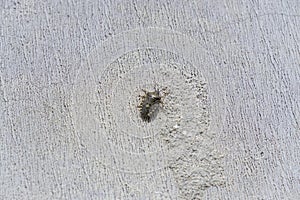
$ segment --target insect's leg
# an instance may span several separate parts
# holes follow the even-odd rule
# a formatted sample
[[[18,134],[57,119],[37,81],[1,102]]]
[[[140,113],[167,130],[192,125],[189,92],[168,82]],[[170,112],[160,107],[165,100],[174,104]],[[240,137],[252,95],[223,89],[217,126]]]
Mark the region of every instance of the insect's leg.
[[[147,94],[147,91],[143,89],[141,90],[146,94],[141,95],[140,93],[138,96],[140,98],[145,99],[145,95]]]
[[[142,89],[142,90],[146,95],[147,91],[146,90]]]
[[[157,82],[155,80],[154,83],[154,91],[158,91],[157,90],[159,91]]]
[[[170,92],[167,87],[164,87],[162,90],[162,91],[164,95],[164,97],[168,95]]]

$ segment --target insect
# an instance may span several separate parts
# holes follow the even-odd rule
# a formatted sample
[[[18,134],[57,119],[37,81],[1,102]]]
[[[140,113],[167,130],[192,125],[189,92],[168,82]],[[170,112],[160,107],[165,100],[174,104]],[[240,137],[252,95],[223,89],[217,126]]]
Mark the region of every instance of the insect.
[[[161,95],[161,93],[159,89],[155,88],[154,91],[150,92],[143,90],[143,91],[145,94],[141,96],[141,102],[138,107],[138,108],[140,112],[140,116],[144,122],[149,122],[157,115],[160,105],[163,105],[163,101],[162,99],[169,93],[165,92],[165,90],[166,88],[163,89],[163,95]]]

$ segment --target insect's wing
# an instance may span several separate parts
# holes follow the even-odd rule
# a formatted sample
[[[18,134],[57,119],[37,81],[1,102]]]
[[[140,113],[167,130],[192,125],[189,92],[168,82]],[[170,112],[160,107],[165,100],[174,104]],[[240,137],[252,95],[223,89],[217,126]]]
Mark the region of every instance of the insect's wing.
[[[157,116],[159,109],[160,105],[159,104],[156,104],[152,105],[149,109],[149,113],[148,114],[151,119],[155,118]]]

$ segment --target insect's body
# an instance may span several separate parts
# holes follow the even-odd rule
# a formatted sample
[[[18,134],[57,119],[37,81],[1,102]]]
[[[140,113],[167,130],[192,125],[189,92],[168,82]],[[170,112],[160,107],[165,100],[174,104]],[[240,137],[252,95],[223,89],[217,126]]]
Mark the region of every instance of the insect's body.
[[[159,108],[160,104],[163,104],[162,99],[162,97],[158,89],[156,89],[156,90],[152,92],[148,92],[144,90],[145,95],[141,96],[142,98],[142,100],[139,106],[138,107],[140,111],[140,115],[143,121],[150,122],[155,115],[156,115]]]

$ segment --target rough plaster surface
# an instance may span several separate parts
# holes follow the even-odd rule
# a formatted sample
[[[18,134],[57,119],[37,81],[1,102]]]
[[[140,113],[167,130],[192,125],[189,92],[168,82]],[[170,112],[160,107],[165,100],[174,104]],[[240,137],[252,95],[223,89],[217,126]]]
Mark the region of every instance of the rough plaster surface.
[[[143,196],[157,194],[157,198],[172,198],[177,197],[187,199],[197,199],[201,197],[204,189],[210,186],[222,184],[222,167],[220,163],[220,156],[211,144],[215,133],[210,131],[210,102],[205,80],[199,71],[206,73],[212,67],[204,65],[213,65],[209,62],[204,62],[207,52],[192,40],[182,34],[152,27],[120,33],[93,50],[79,72],[75,86],[74,101],[73,105],[78,133],[91,155],[109,168],[116,170],[116,174],[130,173],[151,176],[155,173],[159,175],[169,169],[174,179],[173,184],[177,185],[179,193],[162,191],[166,184],[153,180],[154,185],[144,185],[136,186],[131,180],[124,179],[123,182],[133,190],[141,192],[131,193],[132,198],[146,198]],[[166,87],[169,93],[164,100],[164,105],[154,120],[150,123],[143,122],[139,115],[138,108],[138,97],[142,89],[151,90],[156,86],[162,88]],[[116,198],[129,198],[123,184],[114,189],[120,193]],[[200,53],[194,59],[190,59],[193,63],[187,61],[181,55],[193,55],[193,51]],[[193,66],[201,66],[200,70]],[[165,41],[168,45],[160,42]],[[177,53],[176,49],[181,49]]]
[[[1,1],[0,44],[0,118],[0,199],[7,199],[296,199],[300,199],[300,144],[299,140],[300,58],[299,44],[300,10],[298,1],[202,1],[89,1],[30,1]],[[156,84],[160,87],[167,87],[170,93],[164,100],[164,108],[151,123],[142,123],[136,108],[142,88],[151,90]]]

